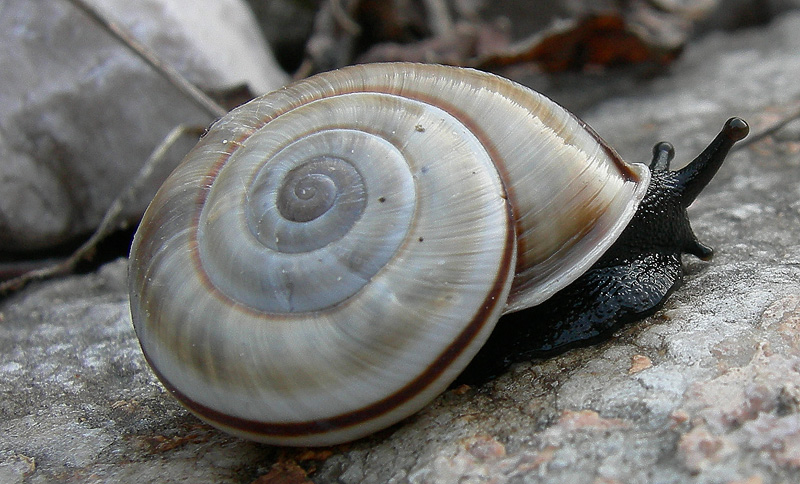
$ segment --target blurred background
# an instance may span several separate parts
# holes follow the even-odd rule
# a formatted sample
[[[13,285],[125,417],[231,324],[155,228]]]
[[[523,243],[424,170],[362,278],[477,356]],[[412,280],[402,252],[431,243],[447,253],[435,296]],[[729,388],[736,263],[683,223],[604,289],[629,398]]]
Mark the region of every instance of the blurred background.
[[[730,31],[762,25],[800,6],[800,2],[789,0],[640,0],[620,1],[568,0],[559,2],[524,0],[216,0],[2,0],[0,10],[0,160],[0,279],[6,279],[66,257],[98,227],[110,204],[130,186],[143,163],[172,129],[182,125],[206,126],[215,119],[112,36],[86,9],[126,31],[131,42],[138,43],[228,109],[298,78],[354,63],[394,61],[445,63],[493,71],[538,89],[580,116],[598,102],[665,75],[688,43],[719,30]],[[95,255],[95,262],[126,254],[132,228],[161,181],[196,141],[196,135],[179,138],[144,186],[126,200],[117,227],[124,229]]]

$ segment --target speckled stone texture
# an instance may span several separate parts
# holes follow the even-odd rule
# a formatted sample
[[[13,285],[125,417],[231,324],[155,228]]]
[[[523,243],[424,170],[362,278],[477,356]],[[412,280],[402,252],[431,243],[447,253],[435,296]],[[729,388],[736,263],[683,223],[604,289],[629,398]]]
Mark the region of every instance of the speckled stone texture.
[[[453,388],[415,416],[375,436],[349,445],[314,450],[273,448],[228,437],[194,419],[166,394],[143,362],[131,325],[124,282],[126,261],[113,262],[96,273],[37,284],[0,304],[0,482],[139,482],[542,483],[777,483],[800,482],[800,127],[795,123],[772,138],[734,153],[690,211],[696,234],[717,251],[710,264],[686,258],[687,280],[656,315],[619,332],[611,341],[544,361],[524,363],[484,386]],[[600,102],[580,114],[629,160],[648,161],[652,144],[664,138],[675,143],[679,167],[706,145],[730,115],[743,116],[757,129],[800,107],[800,15],[795,14],[758,29],[710,36],[691,45],[670,72],[649,81],[630,82],[626,93]],[[568,97],[570,88],[553,89],[553,98]]]

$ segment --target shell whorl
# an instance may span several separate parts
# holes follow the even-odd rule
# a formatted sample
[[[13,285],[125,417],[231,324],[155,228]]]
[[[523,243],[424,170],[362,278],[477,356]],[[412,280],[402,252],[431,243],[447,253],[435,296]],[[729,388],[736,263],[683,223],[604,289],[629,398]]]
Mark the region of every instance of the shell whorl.
[[[408,64],[356,66],[310,78],[250,102],[218,121],[166,182],[146,212],[132,248],[130,277],[132,317],[146,357],[166,387],[196,414],[233,433],[271,443],[306,445],[347,441],[383,428],[418,410],[448,386],[478,350],[502,312],[535,304],[572,281],[601,255],[631,218],[648,182],[646,168],[625,164],[574,117],[541,95],[501,78],[471,70]]]

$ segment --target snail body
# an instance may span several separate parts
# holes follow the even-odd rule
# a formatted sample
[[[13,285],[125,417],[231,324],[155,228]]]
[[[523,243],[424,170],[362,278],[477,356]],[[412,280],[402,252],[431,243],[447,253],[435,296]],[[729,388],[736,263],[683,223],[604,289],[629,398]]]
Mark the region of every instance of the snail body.
[[[561,337],[539,338],[509,355],[485,354],[504,365],[516,358],[562,348],[593,335],[563,336],[565,328],[593,325],[602,331],[622,320],[654,310],[681,279],[680,252],[711,255],[692,235],[684,209],[718,168],[731,145],[746,134],[746,123],[734,117],[689,171],[669,172],[670,146],[659,144],[651,166],[624,163],[588,126],[542,95],[498,76],[467,69],[399,63],[355,66],[309,78],[247,103],[216,122],[159,191],[144,216],[132,247],[129,281],[132,317],[145,357],[167,389],[192,412],[216,426],[240,436],[280,445],[326,445],[355,439],[389,426],[420,409],[448,386],[478,354],[502,314],[513,313],[524,319],[528,308],[545,308],[582,284],[640,286],[636,271],[619,271],[645,261],[664,277],[633,298],[608,291],[567,307],[566,316],[538,315],[514,326],[548,328],[542,319],[557,320]],[[653,186],[673,196],[654,195]]]

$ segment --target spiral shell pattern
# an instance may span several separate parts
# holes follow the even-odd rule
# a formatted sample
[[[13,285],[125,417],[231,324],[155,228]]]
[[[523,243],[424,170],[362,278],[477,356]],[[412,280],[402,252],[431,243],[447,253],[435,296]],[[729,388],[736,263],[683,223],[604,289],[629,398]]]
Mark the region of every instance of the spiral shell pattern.
[[[237,435],[275,444],[322,445],[354,439],[388,426],[417,410],[443,391],[477,352],[502,312],[536,304],[579,276],[611,244],[633,214],[648,182],[646,168],[625,164],[582,123],[543,96],[502,78],[470,70],[408,64],[355,66],[314,77],[252,101],[217,122],[165,183],[147,210],[133,244],[129,279],[132,317],[145,356],[165,386],[196,415]]]

